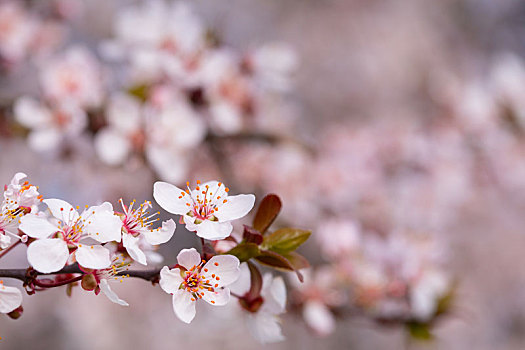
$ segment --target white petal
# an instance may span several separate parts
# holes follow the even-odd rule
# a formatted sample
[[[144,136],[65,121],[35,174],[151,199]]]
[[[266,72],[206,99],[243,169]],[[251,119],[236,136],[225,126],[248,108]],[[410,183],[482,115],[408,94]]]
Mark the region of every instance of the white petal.
[[[13,287],[5,286],[0,282],[0,313],[8,313],[14,310],[20,306],[22,302],[22,294],[18,288]]]
[[[223,289],[219,289],[214,292],[211,292],[207,290],[203,290],[204,296],[203,295],[203,300],[204,300],[210,304],[215,306],[219,306],[226,305],[228,302],[230,298],[230,291],[227,287]]]
[[[242,195],[230,196],[227,198],[227,202],[220,206],[219,210],[215,213],[220,222],[221,221],[229,221],[237,219],[243,217],[253,208],[255,201],[255,196],[251,194],[240,194]]]
[[[181,272],[179,268],[175,268],[170,270],[166,265],[160,270],[160,281],[159,283],[162,289],[167,293],[173,294],[178,291],[181,284],[183,280],[181,276]]]
[[[29,262],[33,268],[42,273],[48,273],[55,272],[64,267],[69,257],[69,251],[67,245],[63,240],[54,238],[56,239],[44,239],[38,240],[30,244],[27,250],[27,257]]]
[[[35,238],[46,238],[59,230],[57,227],[50,223],[46,217],[40,216],[33,214],[27,214],[21,218],[21,223],[19,229],[29,236]]]
[[[240,273],[238,279],[232,284],[228,287],[232,293],[240,296],[244,296],[250,289],[251,284],[250,275],[250,271],[247,263],[242,263],[240,266]]]
[[[141,108],[140,101],[128,94],[120,93],[116,93],[112,95],[108,105],[107,116],[108,122],[117,130],[124,132],[132,132],[140,128],[141,118]]]
[[[196,312],[195,306],[196,302],[192,300],[193,296],[188,292],[184,290],[179,290],[173,294],[172,300],[174,311],[177,317],[182,321],[186,323],[190,323],[195,316]]]
[[[247,325],[251,333],[255,339],[262,343],[272,343],[282,341],[285,339],[282,333],[279,318],[271,314],[264,312],[258,312],[249,316],[247,320]]]
[[[65,201],[58,199],[46,199],[42,201],[48,206],[51,213],[54,217],[67,223],[73,222],[77,220],[79,216],[78,212],[74,209],[72,205]]]
[[[196,232],[197,236],[210,240],[218,240],[223,239],[229,236],[233,230],[233,225],[229,222],[220,222],[206,220],[196,226]]]
[[[201,257],[200,255],[195,248],[192,248],[188,249],[182,249],[178,255],[177,258],[178,264],[182,266],[188,270],[199,264],[201,261]]]
[[[132,235],[125,233],[122,238],[123,242],[123,245],[130,256],[134,260],[138,262],[143,265],[147,265],[146,254],[140,249],[139,242],[139,237],[133,237]]]
[[[117,294],[111,289],[106,279],[102,279],[99,284],[100,290],[106,295],[108,299],[114,303],[124,306],[129,306],[129,304],[125,301],[119,298]]]
[[[99,245],[82,245],[75,252],[76,259],[79,264],[84,267],[94,269],[101,269],[109,267],[111,264],[110,255],[110,251],[106,248]]]
[[[274,278],[270,273],[266,273],[263,279],[263,289],[261,294],[265,301],[263,305],[264,309],[273,314],[279,314],[285,312],[286,300],[286,289],[285,284],[283,280],[280,276]]]
[[[216,282],[220,287],[228,285],[234,282],[238,279],[240,274],[240,270],[239,265],[240,263],[238,258],[232,255],[216,255],[209,260],[204,266],[203,271],[205,271],[204,268],[209,270],[205,273],[206,279],[213,280],[212,274],[219,278],[218,281],[215,277]]]
[[[322,336],[328,335],[334,331],[335,327],[335,320],[333,315],[327,307],[323,303],[312,301],[314,302],[307,302],[303,309],[303,317],[308,326],[312,328],[315,332]]]
[[[48,125],[52,122],[52,116],[50,111],[39,102],[33,98],[25,97],[21,97],[15,102],[14,109],[14,113],[17,121],[26,127],[31,128],[38,128],[43,126]]]
[[[85,232],[89,234],[91,238],[96,240],[101,243],[104,243],[112,241],[120,242],[122,234],[121,232],[122,226],[122,222],[120,218],[114,214],[110,202],[106,202],[101,205],[89,208],[81,215],[85,221]]]
[[[165,182],[156,182],[154,185],[154,190],[153,195],[157,203],[165,210],[169,212],[174,214],[183,215],[188,212],[189,208],[186,203],[188,203],[190,199],[188,194],[183,195],[184,191],[175,186]],[[182,198],[178,199],[180,195]]]
[[[176,223],[171,219],[162,223],[162,227],[159,229],[152,230],[145,233],[144,236],[147,242],[152,245],[156,245],[165,243],[169,241],[172,237],[176,228]]]
[[[50,152],[56,150],[59,146],[64,136],[55,128],[43,128],[41,129],[36,129],[31,132],[28,137],[28,141],[30,148],[38,152]]]
[[[108,127],[98,132],[95,137],[94,142],[95,150],[100,159],[107,164],[114,165],[123,164],[131,150],[131,145],[129,139],[121,133]]]

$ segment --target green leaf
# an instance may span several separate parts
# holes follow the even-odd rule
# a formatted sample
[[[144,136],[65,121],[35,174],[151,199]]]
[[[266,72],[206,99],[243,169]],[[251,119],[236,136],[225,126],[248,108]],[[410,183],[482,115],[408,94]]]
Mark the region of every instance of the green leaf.
[[[224,254],[228,254],[236,256],[241,262],[245,262],[254,257],[259,256],[260,252],[258,245],[254,243],[240,243],[240,244],[233,248],[229,251]]]
[[[303,282],[303,277],[302,275],[287,258],[280,254],[272,251],[261,250],[259,255],[254,258],[262,264],[273,268],[288,271],[294,271],[301,282]]]
[[[434,338],[432,333],[431,333],[429,324],[425,323],[415,322],[410,322],[406,324],[410,335],[413,339],[427,341],[431,340]]]
[[[296,252],[289,252],[291,253],[283,254],[283,255],[291,264],[296,270],[298,270],[310,267],[310,265],[307,259],[303,256]]]
[[[282,254],[285,254],[294,251],[310,237],[311,231],[304,230],[292,228],[284,228],[276,231],[269,235],[264,237],[264,240],[262,246],[266,249]]]
[[[264,197],[260,204],[254,219],[253,223],[253,227],[263,235],[273,222],[279,213],[282,207],[282,203],[278,195],[273,194],[269,194]]]

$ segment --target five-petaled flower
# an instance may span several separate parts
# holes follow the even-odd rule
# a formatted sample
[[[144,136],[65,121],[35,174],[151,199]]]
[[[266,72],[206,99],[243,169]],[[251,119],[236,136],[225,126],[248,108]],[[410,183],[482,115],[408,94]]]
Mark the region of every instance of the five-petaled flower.
[[[168,242],[173,235],[176,228],[175,222],[171,219],[162,223],[162,226],[155,229],[151,228],[151,224],[159,219],[152,219],[159,213],[149,214],[147,210],[151,208],[151,202],[146,201],[137,208],[133,208],[135,200],[127,207],[123,202],[121,198],[119,201],[122,206],[124,212],[120,215],[123,223],[122,230],[122,242],[128,253],[133,259],[143,265],[147,265],[146,255],[140,246],[140,241],[142,237],[145,241],[152,245],[157,245]]]
[[[213,305],[224,305],[228,303],[230,295],[229,289],[225,287],[236,281],[239,276],[240,271],[239,266],[240,263],[237,257],[230,255],[217,255],[213,257],[207,262],[201,259],[200,254],[193,248],[189,249],[184,249],[178,254],[177,259],[179,267],[170,269],[167,266],[163,267],[160,273],[160,285],[164,291],[173,295],[173,305],[174,311],[179,319],[186,323],[190,323],[194,318],[196,311],[195,306],[196,300],[201,299]]]
[[[242,194],[234,196],[228,196],[229,189],[220,182],[212,181],[202,184],[197,180],[197,186],[193,190],[189,188],[189,183],[187,183],[187,189],[183,190],[173,185],[163,182],[156,182],[154,185],[154,191],[153,195],[158,204],[167,211],[174,214],[182,215],[186,228],[190,231],[195,231],[198,236],[210,240],[219,240],[228,237],[231,233],[233,229],[231,221],[243,217],[253,208],[255,200],[255,196],[251,194]]]
[[[108,202],[88,208],[81,215],[66,201],[56,199],[48,199],[43,201],[48,207],[53,217],[49,219],[42,215],[28,214],[21,219],[20,229],[29,236],[38,239],[29,245],[27,252],[28,261],[38,272],[49,273],[57,271],[64,267],[71,254],[75,254],[76,261],[82,266],[87,268],[98,269],[109,267],[111,263],[109,250],[101,245],[92,243],[106,243],[112,241],[121,242],[122,222],[118,216],[114,215],[112,205]]]

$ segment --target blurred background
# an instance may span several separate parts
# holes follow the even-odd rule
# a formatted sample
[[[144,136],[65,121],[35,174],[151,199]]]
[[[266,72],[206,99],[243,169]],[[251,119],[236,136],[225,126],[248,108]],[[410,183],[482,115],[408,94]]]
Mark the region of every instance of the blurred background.
[[[24,315],[18,320],[0,317],[1,348],[10,349],[163,349],[182,347],[309,349],[325,348],[344,349],[523,349],[525,345],[525,206],[525,3],[518,0],[452,0],[432,1],[410,0],[233,0],[188,2],[73,0],[19,1],[0,0],[0,183],[8,184],[15,172],[24,171],[46,199],[56,197],[80,205],[109,201],[152,200],[152,184],[159,179],[181,185],[187,181],[219,179],[228,184],[233,193],[278,194],[283,199],[283,211],[275,227],[286,225],[313,230],[312,238],[300,249],[313,265],[303,286],[288,275],[288,312],[281,316],[285,341],[261,346],[247,332],[243,316],[236,307],[208,308],[202,304],[192,325],[181,324],[173,313],[169,295],[143,281],[130,279],[115,289],[131,306],[126,309],[76,287],[70,299],[61,288],[23,297]],[[180,249],[199,245],[195,237],[180,225],[173,239],[158,250],[171,265]],[[25,248],[18,248],[0,261],[1,268],[27,267]]]

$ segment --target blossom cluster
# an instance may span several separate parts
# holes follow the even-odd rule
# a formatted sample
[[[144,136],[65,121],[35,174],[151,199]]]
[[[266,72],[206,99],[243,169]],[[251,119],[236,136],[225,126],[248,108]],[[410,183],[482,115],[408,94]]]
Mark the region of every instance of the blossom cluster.
[[[210,136],[236,135],[256,130],[276,134],[292,121],[286,97],[292,86],[291,76],[297,65],[297,58],[294,52],[284,44],[269,43],[242,54],[212,38],[211,33],[188,3],[156,0],[129,6],[118,13],[113,20],[113,37],[100,41],[95,52],[78,43],[70,44],[64,39],[56,50],[34,64],[39,90],[19,96],[13,104],[14,121],[29,131],[27,138],[29,146],[40,153],[61,155],[61,151],[74,149],[79,138],[84,139],[95,152],[101,161],[112,166],[127,165],[143,159],[162,180],[180,183],[195,165],[192,150],[204,144]],[[1,8],[16,8],[20,11],[29,11],[17,2],[8,1]],[[27,25],[25,18],[10,18],[16,25]],[[3,42],[20,41],[15,38],[0,38],[0,48]]]
[[[27,258],[30,268],[20,277],[29,295],[50,288],[67,285],[70,292],[79,281],[82,289],[93,292],[97,295],[101,292],[112,302],[125,306],[130,305],[116,294],[111,285],[131,276],[144,278],[160,285],[165,292],[171,294],[174,312],[181,321],[189,324],[196,315],[196,301],[201,299],[214,306],[224,306],[230,302],[230,287],[239,300],[241,312],[246,313],[249,320],[248,326],[256,339],[264,343],[283,340],[278,316],[286,311],[286,289],[282,277],[274,277],[268,273],[262,278],[258,268],[249,259],[272,253],[278,259],[282,254],[293,251],[297,245],[288,249],[272,251],[272,246],[285,245],[292,239],[297,240],[297,234],[264,237],[256,228],[250,229],[252,237],[260,236],[261,252],[253,255],[253,243],[237,242],[231,236],[233,229],[232,222],[247,215],[255,205],[255,196],[251,194],[229,195],[229,188],[219,181],[200,182],[193,188],[182,189],[165,182],[155,182],[153,196],[162,209],[180,216],[180,222],[202,239],[202,253],[193,248],[181,250],[177,256],[177,264],[143,272],[130,270],[134,264],[154,265],[158,260],[154,253],[155,247],[168,242],[175,234],[176,224],[173,218],[159,223],[158,212],[150,212],[153,204],[148,200],[138,206],[134,200],[128,206],[120,199],[121,209],[114,209],[110,202],[83,208],[73,206],[64,200],[53,198],[43,199],[36,186],[21,181],[27,176],[18,172],[5,188],[0,225],[0,258],[20,243],[27,244]],[[0,281],[0,312],[17,319],[21,313],[22,294],[19,289],[5,285]],[[213,246],[218,246],[223,239],[233,240],[233,250],[216,252]],[[265,215],[258,212],[253,226],[261,223],[260,216]],[[268,229],[270,222],[264,218],[263,223]],[[258,305],[248,305],[254,297]],[[305,232],[303,241],[310,235]],[[56,276],[50,279],[41,276]],[[263,210],[269,210],[266,204]]]

